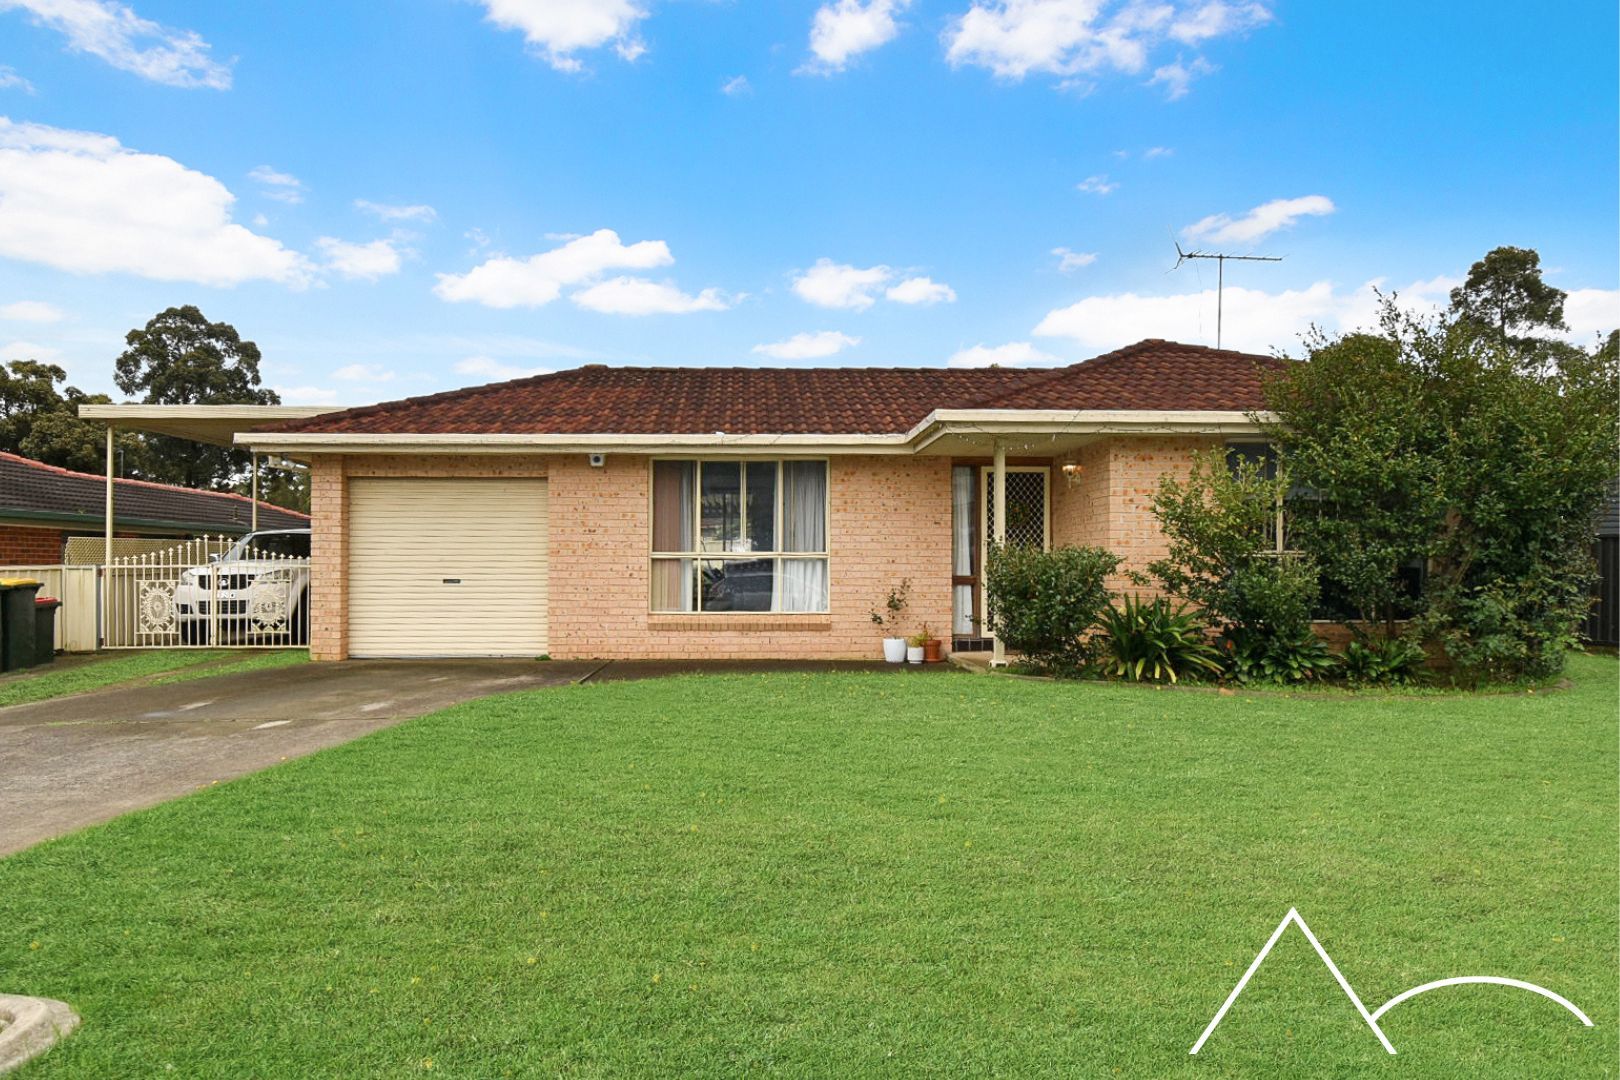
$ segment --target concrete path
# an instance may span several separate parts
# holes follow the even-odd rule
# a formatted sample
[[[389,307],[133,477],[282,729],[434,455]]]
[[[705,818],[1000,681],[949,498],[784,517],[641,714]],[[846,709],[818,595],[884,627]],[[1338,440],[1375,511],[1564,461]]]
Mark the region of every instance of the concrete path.
[[[885,671],[908,677],[929,677],[953,670],[948,664],[896,667],[877,662],[757,662],[428,660],[424,661],[364,661],[304,665],[162,685],[127,687],[0,709],[0,857],[32,844],[355,738],[403,720],[491,694],[576,683],[652,678],[678,674],[778,671]]]
[[[358,661],[267,670],[166,685],[122,688],[0,709],[0,856],[40,841],[303,755],[462,701],[498,693],[574,683],[602,667],[601,663],[513,661]]]

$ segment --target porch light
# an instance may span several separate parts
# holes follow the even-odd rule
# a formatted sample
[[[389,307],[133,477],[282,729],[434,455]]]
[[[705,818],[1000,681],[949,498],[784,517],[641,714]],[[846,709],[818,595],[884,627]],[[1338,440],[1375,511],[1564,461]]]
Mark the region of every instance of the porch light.
[[[1080,463],[1069,462],[1061,465],[1061,471],[1065,479],[1071,486],[1079,483],[1082,477],[1083,467]]]

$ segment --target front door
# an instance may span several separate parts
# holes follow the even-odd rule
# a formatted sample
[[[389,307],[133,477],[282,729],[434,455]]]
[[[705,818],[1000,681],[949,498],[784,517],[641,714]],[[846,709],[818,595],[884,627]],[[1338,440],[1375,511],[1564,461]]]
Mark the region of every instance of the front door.
[[[1050,549],[1050,469],[1044,466],[1008,466],[1006,470],[1006,543],[1010,546],[1036,547],[1042,550]],[[984,569],[987,565],[988,546],[994,535],[995,512],[994,467],[984,466],[979,471],[982,513],[979,532],[980,542],[979,565],[980,573],[978,610],[981,618],[986,609],[983,594]],[[980,631],[988,637],[988,628]]]

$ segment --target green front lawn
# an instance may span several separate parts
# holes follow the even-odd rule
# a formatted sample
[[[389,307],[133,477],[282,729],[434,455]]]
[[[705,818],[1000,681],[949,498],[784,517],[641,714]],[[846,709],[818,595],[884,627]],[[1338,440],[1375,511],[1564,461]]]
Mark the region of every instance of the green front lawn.
[[[308,649],[283,649],[255,650],[236,654],[224,649],[173,649],[129,652],[111,651],[88,657],[71,655],[59,658],[55,664],[25,669],[0,679],[0,707],[33,702],[104,689],[130,683],[165,684],[294,665],[308,661]]]
[[[85,1016],[84,1028],[22,1076],[718,1075],[1611,1077],[1616,1074],[1618,865],[1616,661],[1576,657],[1574,691],[1476,697],[1238,695],[918,674],[698,677],[539,691],[464,705],[0,861],[0,990],[66,998]],[[1445,988],[1398,1005],[1381,1023],[1401,1055],[1389,1059],[1297,932],[1289,931],[1199,1058],[1186,1052],[1288,908],[1296,905],[1370,1009],[1423,981],[1492,974],[1537,982],[1570,998],[1598,1023],[1589,1030],[1552,1002],[1518,990],[1472,986]]]

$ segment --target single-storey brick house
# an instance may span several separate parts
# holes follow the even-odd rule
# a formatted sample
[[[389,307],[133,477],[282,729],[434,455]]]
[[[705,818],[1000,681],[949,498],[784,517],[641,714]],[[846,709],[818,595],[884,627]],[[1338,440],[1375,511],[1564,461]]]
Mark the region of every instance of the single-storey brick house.
[[[986,539],[1107,546],[1138,568],[1165,550],[1149,505],[1161,475],[1186,472],[1192,451],[1256,439],[1263,377],[1279,360],[1149,339],[1083,363],[1056,369],[846,368],[842,369],[614,368],[595,365],[510,382],[317,415],[235,435],[236,444],[307,462],[313,472],[312,654],[321,661],[363,656],[498,655],[574,658],[873,658],[880,636],[868,615],[891,587],[910,579],[910,627],[927,625],[956,648],[983,647],[981,577]]]

